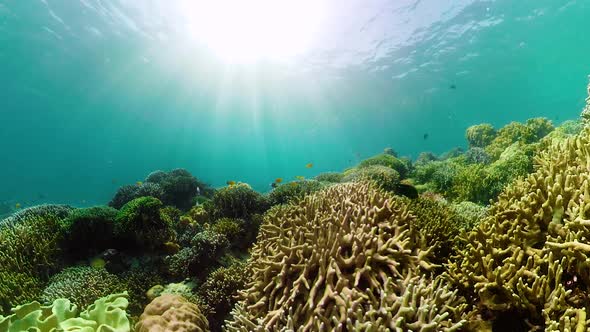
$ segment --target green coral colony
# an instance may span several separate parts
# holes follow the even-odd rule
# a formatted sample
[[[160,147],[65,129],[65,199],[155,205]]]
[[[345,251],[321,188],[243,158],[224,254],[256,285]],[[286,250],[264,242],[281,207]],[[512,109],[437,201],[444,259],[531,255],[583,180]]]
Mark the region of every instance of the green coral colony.
[[[120,188],[106,207],[76,208],[63,205],[40,205],[21,210],[0,222],[0,331],[412,331],[590,331],[590,141],[590,129],[585,127],[589,112],[586,106],[580,121],[567,121],[557,127],[543,117],[510,123],[499,129],[485,123],[467,128],[468,151],[455,150],[442,156],[424,152],[414,161],[399,157],[389,148],[349,169],[278,185],[269,194],[260,194],[243,182],[214,190],[183,169],[153,172],[142,182]]]

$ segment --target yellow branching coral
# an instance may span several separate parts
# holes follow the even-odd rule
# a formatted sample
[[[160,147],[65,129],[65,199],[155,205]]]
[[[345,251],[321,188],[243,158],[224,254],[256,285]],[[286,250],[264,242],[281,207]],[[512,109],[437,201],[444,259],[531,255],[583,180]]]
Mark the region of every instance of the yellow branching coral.
[[[564,326],[566,318],[560,318],[568,312],[579,312],[590,309],[587,292],[590,287],[590,214],[590,130],[586,130],[579,135],[570,139],[557,141],[539,155],[536,162],[536,171],[525,179],[512,184],[500,195],[499,200],[491,209],[489,216],[468,237],[468,244],[461,253],[459,259],[448,266],[451,279],[475,297],[484,309],[493,313],[512,311],[523,313],[531,325]]]
[[[423,239],[413,225],[414,219],[403,202],[365,183],[348,183],[334,186],[306,198],[297,204],[273,209],[266,215],[248,267],[251,272],[251,279],[242,295],[243,300],[234,309],[232,318],[226,325],[227,331],[255,331],[288,329],[293,326],[299,331],[318,331],[345,330],[345,326],[361,326],[375,320],[388,319],[389,328],[394,328],[397,321],[387,318],[389,314],[383,305],[391,303],[405,292],[404,280],[413,272],[432,268],[429,258],[430,252],[422,248]],[[431,316],[427,315],[416,325],[432,323],[441,326],[454,326],[450,317],[441,312]]]

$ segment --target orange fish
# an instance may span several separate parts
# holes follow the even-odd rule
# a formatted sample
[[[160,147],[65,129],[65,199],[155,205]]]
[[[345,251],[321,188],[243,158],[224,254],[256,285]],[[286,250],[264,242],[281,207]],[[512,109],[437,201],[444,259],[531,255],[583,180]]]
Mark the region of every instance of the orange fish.
[[[275,178],[275,183],[281,183],[283,180],[283,178],[277,178],[276,180]]]
[[[144,183],[141,181],[137,181],[136,184],[138,186],[140,186]]]
[[[21,208],[21,204],[20,203],[16,203],[15,206],[16,209],[20,209]]]
[[[306,168],[312,168],[313,167],[313,163],[308,163],[307,165],[306,163]]]
[[[230,180],[225,183],[229,186],[230,186],[230,187],[235,185],[237,183],[234,181]]]

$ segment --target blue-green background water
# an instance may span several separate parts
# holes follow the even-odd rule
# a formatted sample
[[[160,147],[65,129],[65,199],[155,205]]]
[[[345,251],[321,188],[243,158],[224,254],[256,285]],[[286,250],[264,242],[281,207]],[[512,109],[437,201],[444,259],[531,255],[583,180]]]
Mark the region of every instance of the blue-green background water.
[[[590,29],[590,5],[589,1],[512,0],[484,1],[442,1],[326,0],[324,22],[308,52],[288,62],[263,61],[229,66],[187,35],[184,26],[187,15],[176,6],[183,1],[1,0],[0,5],[0,200],[28,203],[37,200],[85,205],[106,203],[120,185],[141,180],[152,170],[185,167],[202,180],[221,187],[228,180],[248,182],[259,191],[267,191],[275,177],[312,176],[325,171],[339,171],[391,145],[400,155],[416,156],[421,151],[442,152],[464,144],[465,127],[487,121],[498,127],[510,121],[545,115],[556,122],[576,118],[582,108],[590,65],[590,43],[585,36]],[[310,162],[315,164],[311,170],[304,167]]]

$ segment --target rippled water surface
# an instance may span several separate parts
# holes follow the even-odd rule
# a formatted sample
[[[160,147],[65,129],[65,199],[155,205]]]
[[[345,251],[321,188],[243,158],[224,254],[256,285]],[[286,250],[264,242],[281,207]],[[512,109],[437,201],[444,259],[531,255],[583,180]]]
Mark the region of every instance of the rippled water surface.
[[[82,205],[106,202],[120,185],[143,179],[151,170],[184,167],[203,180],[219,187],[228,180],[244,181],[265,192],[275,177],[312,176],[323,171],[339,171],[390,145],[402,155],[416,156],[421,150],[439,153],[464,144],[464,129],[473,123],[490,122],[498,127],[510,121],[545,115],[557,123],[577,116],[582,108],[590,65],[590,44],[587,38],[590,4],[586,1],[444,1],[324,0],[293,9],[291,30],[280,28],[282,22],[264,21],[258,30],[248,30],[247,18],[238,28],[232,24],[246,16],[234,7],[217,6],[214,13],[206,1],[3,0],[0,6],[0,141],[3,162],[0,166],[0,200],[27,201],[38,199]],[[288,50],[302,30],[308,28],[305,48],[291,56],[264,57],[246,62],[228,61],[240,48],[221,56],[215,49],[220,41],[211,30],[221,31],[239,41],[243,50],[282,45]],[[247,33],[265,36],[269,31],[282,33],[260,43]]]

